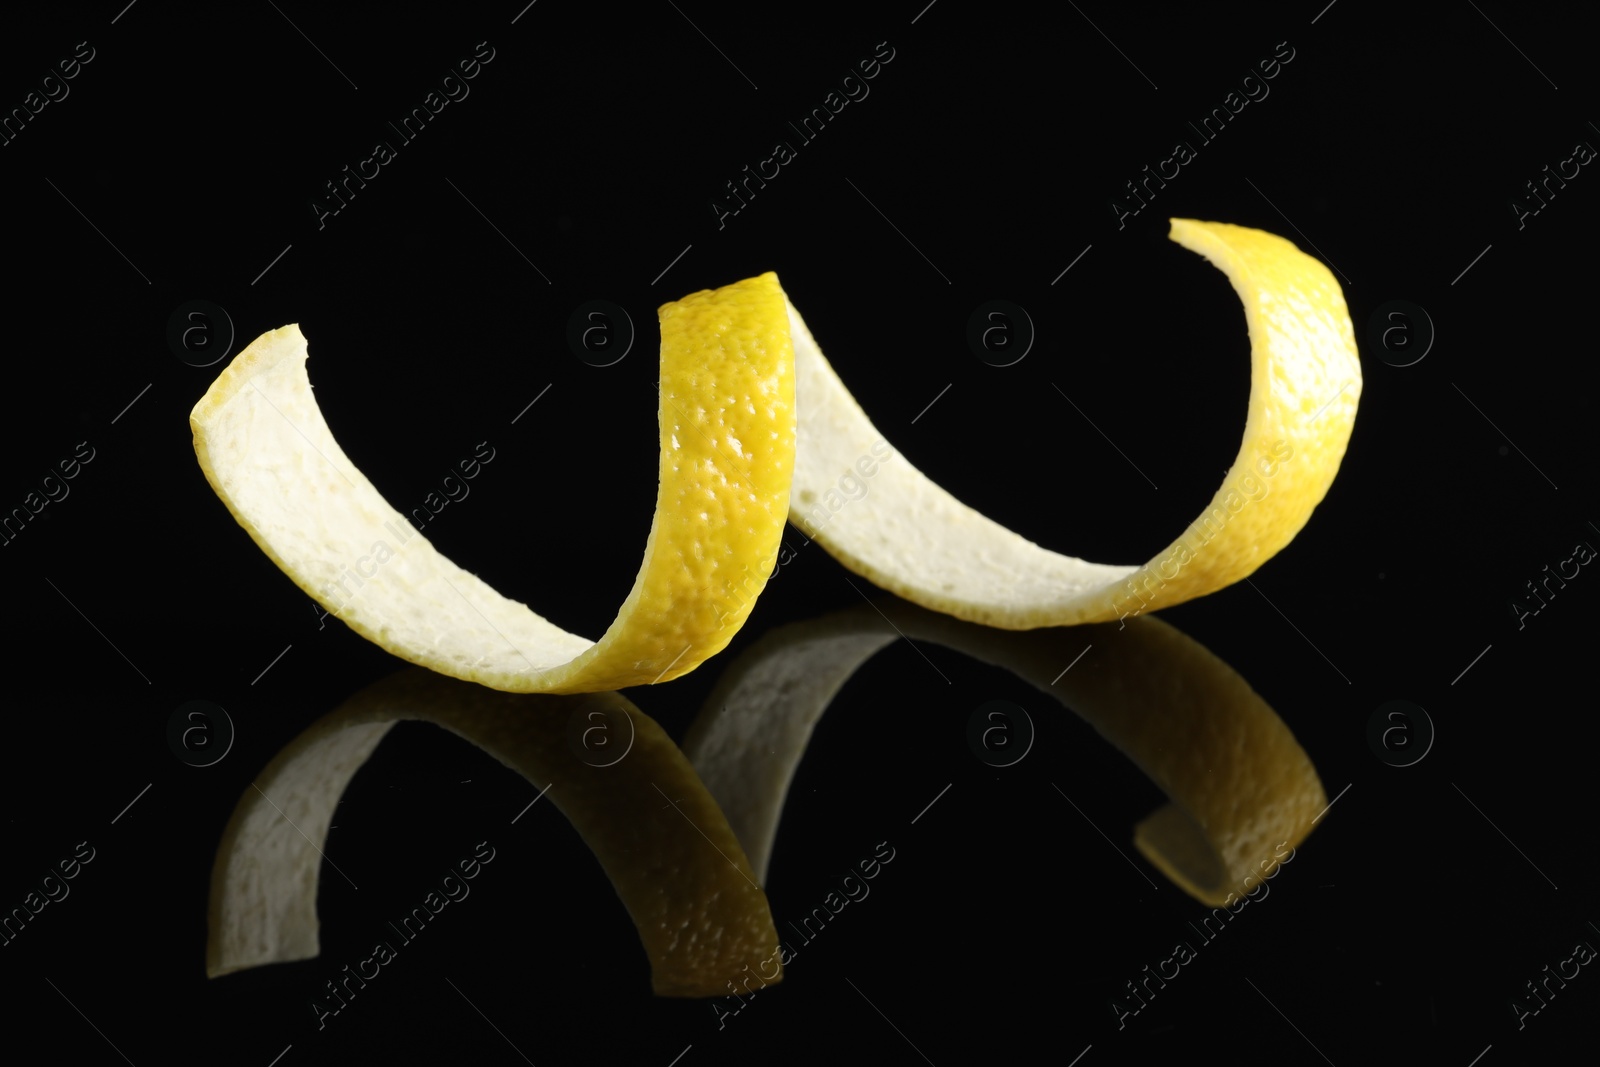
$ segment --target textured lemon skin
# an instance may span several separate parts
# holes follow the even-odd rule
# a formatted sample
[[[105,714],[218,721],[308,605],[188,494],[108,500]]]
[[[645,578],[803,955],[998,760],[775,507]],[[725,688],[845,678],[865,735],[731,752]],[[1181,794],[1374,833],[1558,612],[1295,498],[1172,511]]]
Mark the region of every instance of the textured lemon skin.
[[[345,788],[398,720],[431,722],[461,737],[520,774],[564,814],[601,864],[637,929],[651,966],[653,991],[660,996],[706,997],[726,994],[728,982],[779,965],[776,931],[765,895],[725,818],[679,749],[658,725],[618,693],[565,696],[507,694],[410,667],[369,686],[314,723],[282,749],[244,791],[221,838],[211,880],[207,973],[213,977],[265,964],[313,958],[320,954],[316,900],[329,824]],[[570,724],[596,714],[613,735],[626,717],[630,737],[610,736],[623,754],[607,766],[596,766],[576,755]],[[511,839],[491,839],[496,850],[518,847]]]
[[[1353,428],[1363,381],[1354,331],[1340,286],[1327,267],[1277,235],[1235,225],[1174,219],[1170,238],[1207,258],[1226,274],[1243,303],[1252,347],[1252,386],[1247,421],[1238,457],[1201,519],[1130,578],[1113,601],[1114,617],[1171,606],[1238,582],[1293,540],[1326,495],[1341,465]]]
[[[1252,348],[1252,384],[1246,425],[1237,458],[1205,514],[1144,566],[1096,564],[1047,550],[985,517],[941,489],[884,441],[832,369],[792,303],[788,308],[796,355],[800,442],[791,500],[791,521],[853,572],[915,603],[966,620],[1012,630],[1116,620],[1195,599],[1247,577],[1290,542],[1328,491],[1342,461],[1353,427],[1362,380],[1353,328],[1338,282],[1325,266],[1276,235],[1234,225],[1174,219],[1171,239],[1203,255],[1226,274],[1244,305]],[[864,456],[877,468],[863,497],[836,509],[825,506],[828,496]]]
[[[771,572],[786,522],[795,448],[793,353],[788,334],[784,295],[773,272],[719,289],[696,293],[659,308],[663,340],[660,423],[663,428],[659,494],[655,524],[635,593],[592,655],[602,656],[616,687],[675,679],[724,648],[742,625]]]
[[[784,297],[775,273],[723,287],[662,306],[660,481],[656,509],[639,574],[615,621],[598,643],[564,631],[455,565],[409,524],[345,456],[326,425],[306,375],[307,344],[295,325],[265,333],[231,361],[190,415],[198,461],[210,484],[251,538],[300,588],[363,636],[403,659],[457,678],[512,692],[597,692],[663,681],[682,675],[727,645],[767,581],[786,520],[795,449],[793,371]]]

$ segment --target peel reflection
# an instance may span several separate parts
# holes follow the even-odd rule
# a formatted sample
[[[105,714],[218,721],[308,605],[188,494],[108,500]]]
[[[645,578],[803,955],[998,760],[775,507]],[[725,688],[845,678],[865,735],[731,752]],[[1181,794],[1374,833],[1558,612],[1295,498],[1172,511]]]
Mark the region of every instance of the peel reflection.
[[[1014,673],[1080,715],[1166,792],[1171,801],[1136,825],[1138,851],[1183,891],[1211,908],[1231,904],[1305,839],[1328,800],[1311,761],[1282,720],[1229,665],[1159,618],[1023,632],[987,628],[891,599],[769,631],[727,667],[692,726],[681,752],[655,722],[617,692],[562,696],[509,694],[411,667],[370,686],[312,725],[279,753],[242,797],[225,832],[212,875],[207,969],[212,977],[263,964],[313,958],[319,954],[315,900],[327,827],[346,786],[397,720],[431,721],[484,750],[549,794],[600,861],[632,918],[651,962],[653,990],[663,996],[708,997],[724,994],[731,978],[780,959],[778,935],[761,888],[790,784],[817,722],[859,666],[902,635],[939,644]],[[631,742],[622,757],[585,753],[570,724],[592,721],[627,722]],[[1075,662],[1086,641],[1095,654]]]
[[[350,780],[398,720],[430,721],[482,749],[544,790],[594,852],[634,922],[651,963],[653,991],[660,996],[704,997],[724,993],[728,978],[776,953],[777,937],[768,904],[727,821],[677,746],[655,722],[617,692],[563,696],[509,694],[411,667],[367,687],[306,729],[277,755],[242,796],[223,835],[212,874],[206,971],[212,977],[268,963],[302,960],[319,956],[316,896],[324,845],[333,812]],[[571,739],[570,722],[623,721],[631,727],[631,745],[622,759],[588,757]]]
[[[1194,640],[1156,618],[1023,632],[999,630],[963,622],[898,600],[887,600],[770,631],[728,666],[689,731],[683,750],[725,812],[759,878],[764,881],[778,824],[794,774],[816,725],[838,691],[863,663],[901,636],[933,642],[1015,673],[1081,716],[1166,792],[1171,801],[1136,825],[1134,839],[1137,849],[1178,887],[1207,906],[1222,906],[1241,896],[1283,859],[1279,846],[1302,843],[1328,800],[1315,768],[1287,726],[1238,673]],[[1063,675],[1061,665],[1074,659],[1088,643],[1094,652]]]

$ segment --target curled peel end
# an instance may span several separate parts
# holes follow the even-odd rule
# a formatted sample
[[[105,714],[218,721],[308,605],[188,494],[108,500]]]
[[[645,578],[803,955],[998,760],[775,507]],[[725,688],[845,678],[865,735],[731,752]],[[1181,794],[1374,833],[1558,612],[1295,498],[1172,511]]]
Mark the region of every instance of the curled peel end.
[[[197,459],[212,488],[263,552],[305,593],[356,632],[400,658],[452,677],[508,692],[567,694],[605,691],[672,680],[725,648],[766,580],[758,565],[776,554],[783,533],[794,461],[794,375],[785,299],[774,272],[691,296],[662,307],[659,488],[642,560],[632,589],[606,633],[597,642],[567,631],[499,592],[443,555],[355,467],[332,435],[305,372],[306,342],[295,324],[262,334],[229,364],[190,414]]]
[[[1224,271],[1244,307],[1251,342],[1252,382],[1246,423],[1237,459],[1206,510],[1157,556],[1140,566],[1099,564],[1047,550],[960,502],[889,447],[834,372],[796,310],[790,306],[798,385],[802,402],[791,520],[850,570],[923,607],[988,626],[1018,630],[1114,621],[1192,600],[1240,581],[1289,544],[1333,483],[1349,439],[1362,384],[1353,330],[1341,290],[1329,269],[1280,236],[1231,224],[1172,218],[1170,237]]]

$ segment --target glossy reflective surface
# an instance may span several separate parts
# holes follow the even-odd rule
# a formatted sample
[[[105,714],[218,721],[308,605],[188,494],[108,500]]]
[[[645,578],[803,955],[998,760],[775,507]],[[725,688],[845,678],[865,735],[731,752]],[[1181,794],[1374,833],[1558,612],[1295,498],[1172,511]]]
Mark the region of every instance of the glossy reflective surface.
[[[1138,1063],[1213,1053],[1307,1063],[1547,1063],[1582,1052],[1600,992],[1589,711],[1597,528],[1587,238],[1596,223],[1583,27],[1470,4],[1428,22],[1396,10],[974,9],[945,3],[869,15],[847,5],[730,17],[713,10],[395,9],[380,15],[146,5],[7,27],[12,83],[0,179],[12,209],[0,590],[10,621],[0,955],[15,1042],[43,1042],[66,1062],[887,1063]],[[1167,216],[1219,219],[1279,232],[1335,270],[1362,346],[1364,395],[1342,471],[1301,535],[1245,582],[1135,624],[1017,634],[962,627],[902,604],[845,570],[791,527],[774,576],[732,646],[685,678],[612,696],[511,709],[495,693],[439,689],[314,607],[235,525],[196,467],[186,416],[227,358],[265,330],[300,323],[321,410],[353,461],[450,558],[574,632],[598,637],[632,584],[656,491],[657,304],[773,269],[862,409],[907,457],[963,501],[1050,549],[1097,560],[1145,560],[1194,520],[1238,449],[1249,382],[1244,316],[1221,274],[1166,239]],[[233,950],[208,957],[217,853],[237,809],[261,819]],[[349,750],[310,743],[354,708],[371,717]],[[726,963],[708,949],[725,914],[749,939]],[[305,750],[322,753],[287,779],[268,768]],[[840,482],[840,508],[874,490],[860,475]]]

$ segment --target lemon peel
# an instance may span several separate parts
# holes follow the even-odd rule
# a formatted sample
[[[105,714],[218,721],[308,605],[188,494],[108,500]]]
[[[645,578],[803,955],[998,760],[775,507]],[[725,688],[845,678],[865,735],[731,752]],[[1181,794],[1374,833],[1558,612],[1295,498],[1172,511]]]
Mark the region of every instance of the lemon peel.
[[[1141,853],[1182,891],[1210,907],[1229,905],[1282,861],[1278,849],[1302,844],[1328,800],[1314,765],[1287,725],[1238,673],[1196,641],[1157,618],[1018,633],[966,623],[899,601],[886,601],[771,630],[728,664],[689,730],[682,749],[727,816],[759,878],[764,881],[790,784],[817,722],[854,671],[885,646],[902,638],[931,642],[1008,670],[1082,717],[1157,784],[1171,801],[1137,824],[1133,840]],[[1093,648],[1092,659],[1076,662],[1086,638]]]
[[[697,997],[721,996],[746,967],[776,960],[778,939],[768,903],[729,825],[679,749],[657,724],[620,694],[526,695],[498,692],[410,667],[367,687],[307,728],[280,751],[240,798],[220,841],[210,887],[207,974],[212,977],[266,964],[315,958],[320,952],[316,900],[327,830],[346,786],[398,720],[421,720],[451,731],[521,774],[567,817],[603,867],[637,928],[651,966],[653,991],[660,996]],[[614,724],[625,716],[633,734],[625,756],[604,767],[582,760],[569,743],[568,723],[595,714]]]
[[[594,692],[671,680],[725,648],[768,581],[786,517],[850,570],[915,603],[959,618],[1010,630],[1121,620],[1206,595],[1249,576],[1293,539],[1328,492],[1349,443],[1363,381],[1354,333],[1340,287],[1328,268],[1279,236],[1229,224],[1173,218],[1170,238],[1221,268],[1243,303],[1252,347],[1252,383],[1246,425],[1237,458],[1207,510],[1162,552],[1142,566],[1093,563],[1047,550],[967,507],[919,471],[881,437],[827,360],[773,273],[662,305],[661,459],[656,511],[640,572],[615,621],[597,643],[563,630],[459,568],[413,530],[338,448],[310,391],[304,339],[294,325],[262,335],[226,368],[191,414],[197,456],[210,484],[255,541],[298,585],[359,633],[402,658],[457,678],[512,692]],[[874,468],[871,492],[848,508],[832,508],[828,495],[865,462]]]
[[[790,520],[850,570],[908,600],[965,620],[1007,629],[1027,629],[1124,619],[1200,597],[1245,578],[1289,543],[1330,489],[1351,434],[1363,381],[1353,327],[1338,282],[1325,266],[1277,235],[1229,224],[1172,218],[1170,239],[1204,256],[1228,277],[1244,306],[1252,349],[1252,382],[1247,421],[1237,458],[1204,514],[1178,538],[1143,566],[1095,564],[1047,550],[982,515],[942,489],[886,443],[833,370],[792,302],[788,309],[795,354],[799,423]],[[830,502],[842,473],[853,476],[864,459],[874,471],[869,493],[843,508]]]
[[[715,290],[701,291],[661,307],[660,480],[654,517],[635,584],[609,629],[597,642],[567,632],[458,567],[411,527],[340,449],[322,416],[306,373],[307,343],[295,324],[264,334],[231,361],[190,414],[197,459],[213,489],[262,550],[305,592],[363,636],[401,658],[447,675],[509,692],[575,693],[604,691],[674,679],[725,647],[747,616],[776,556],[786,518],[795,451],[793,361],[782,290],[772,272]]]

